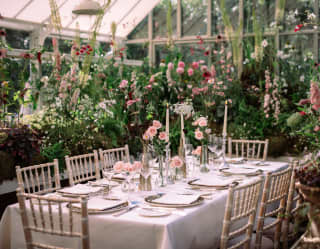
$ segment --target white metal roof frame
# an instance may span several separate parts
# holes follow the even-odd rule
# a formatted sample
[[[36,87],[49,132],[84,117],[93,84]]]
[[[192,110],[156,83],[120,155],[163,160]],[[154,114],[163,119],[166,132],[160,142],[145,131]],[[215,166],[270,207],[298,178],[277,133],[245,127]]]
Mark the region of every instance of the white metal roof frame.
[[[33,31],[37,29],[48,29],[50,22],[50,18],[51,12],[48,0],[0,0],[0,13],[2,18],[0,20],[0,27],[22,30]],[[125,39],[130,33],[148,14],[161,0],[112,0],[102,21],[102,24],[97,39],[105,41],[109,40],[111,36],[111,24],[113,21],[117,23],[117,28],[116,37],[119,39]],[[80,33],[85,38],[90,32],[96,16],[81,16],[72,14],[72,10],[81,0],[56,0],[60,15],[62,27],[61,34],[63,36],[71,37],[74,36],[77,29],[77,22],[79,26]],[[101,6],[106,0],[96,0]],[[50,31],[51,35],[58,34],[54,31]]]

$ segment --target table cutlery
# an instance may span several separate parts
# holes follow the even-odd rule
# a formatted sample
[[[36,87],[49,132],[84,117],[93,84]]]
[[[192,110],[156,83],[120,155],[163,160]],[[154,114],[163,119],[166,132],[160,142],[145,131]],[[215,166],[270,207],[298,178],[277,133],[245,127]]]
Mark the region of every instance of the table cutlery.
[[[133,205],[131,206],[130,206],[126,209],[117,213],[113,214],[114,217],[118,217],[132,210],[137,207],[139,206],[137,205]]]

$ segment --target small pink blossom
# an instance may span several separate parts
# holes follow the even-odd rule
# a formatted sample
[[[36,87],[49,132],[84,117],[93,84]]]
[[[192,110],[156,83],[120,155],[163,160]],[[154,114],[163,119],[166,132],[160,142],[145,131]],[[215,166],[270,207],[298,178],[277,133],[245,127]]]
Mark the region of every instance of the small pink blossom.
[[[162,124],[157,120],[153,120],[153,125],[151,125],[157,129],[161,128],[162,126]]]
[[[189,83],[187,86],[188,89],[191,89],[192,87],[191,83],[190,85]]]
[[[127,171],[129,172],[133,172],[136,171],[135,165],[130,163],[128,163]]]
[[[128,163],[124,163],[123,166],[122,170],[125,171],[129,171],[129,168],[131,168],[131,163],[127,162]]]
[[[178,156],[176,156],[172,158],[170,163],[170,167],[175,168],[179,168],[183,166],[183,160]]]
[[[148,141],[150,138],[150,136],[146,131],[143,135],[143,139],[146,141]]]
[[[174,66],[175,65],[171,62],[168,63],[168,68],[169,70],[173,70]]]
[[[197,146],[197,148],[196,149],[192,151],[192,155],[200,156],[201,154],[201,146]]]
[[[202,65],[201,68],[202,73],[203,72],[207,72],[208,71],[208,67],[206,65]]]
[[[203,60],[199,60],[199,64],[204,64],[206,62]]]
[[[149,83],[153,83],[155,80],[155,76],[153,74],[150,78]]]
[[[152,85],[151,84],[147,84],[149,85],[145,86],[145,90],[146,89],[151,91],[152,89]]]
[[[198,140],[202,140],[204,138],[203,134],[204,133],[199,130],[196,130],[195,133],[195,138]]]
[[[167,133],[165,132],[160,132],[159,135],[159,139],[163,141],[166,140],[167,140]]]
[[[209,128],[208,127],[205,131],[206,134],[210,134],[211,133],[211,129]]]
[[[152,139],[157,133],[157,128],[153,126],[152,126],[148,128],[147,132],[148,134],[151,138]]]
[[[193,69],[191,68],[189,68],[187,72],[188,74],[188,76],[192,76],[194,73]]]
[[[200,127],[206,127],[207,125],[207,120],[205,119],[201,119],[198,124]]]
[[[178,67],[176,70],[177,73],[181,75],[182,74],[184,73],[184,68],[182,67]]]
[[[123,169],[124,165],[123,161],[118,161],[118,163],[117,161],[113,167],[115,171],[115,172],[120,173]]]
[[[192,64],[192,68],[196,70],[197,69],[199,68],[199,62],[193,62]]]
[[[128,83],[128,81],[126,80],[122,80],[119,86],[120,88],[124,88],[127,87]]]
[[[179,61],[178,63],[178,67],[184,68],[185,67],[185,63],[183,61]]]
[[[320,131],[320,126],[318,125],[317,124],[314,128],[315,133],[316,132]]]

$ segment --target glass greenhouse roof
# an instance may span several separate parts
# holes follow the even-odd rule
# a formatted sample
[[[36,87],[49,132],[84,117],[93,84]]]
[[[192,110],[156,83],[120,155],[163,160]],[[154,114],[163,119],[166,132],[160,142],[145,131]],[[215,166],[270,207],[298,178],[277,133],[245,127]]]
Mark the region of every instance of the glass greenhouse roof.
[[[43,25],[49,24],[51,12],[49,2],[48,0],[0,0],[1,15],[0,26],[27,30],[31,30]],[[117,23],[117,29],[116,36],[120,38],[125,38],[144,17],[158,4],[160,0],[112,0],[103,19],[99,34],[105,36],[109,36],[111,33],[111,24],[113,21]],[[56,0],[56,3],[59,9],[62,27],[62,34],[70,35],[70,31],[75,31],[78,23],[81,32],[90,32],[92,26],[96,17],[82,16],[71,14],[74,7],[79,4],[81,0]],[[101,6],[106,0],[96,0]]]

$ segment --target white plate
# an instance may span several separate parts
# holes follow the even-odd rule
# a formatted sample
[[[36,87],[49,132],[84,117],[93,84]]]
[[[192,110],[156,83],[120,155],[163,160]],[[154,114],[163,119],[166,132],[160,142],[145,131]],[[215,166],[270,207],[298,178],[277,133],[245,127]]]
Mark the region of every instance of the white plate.
[[[172,213],[168,210],[163,210],[155,208],[141,208],[138,212],[140,216],[149,217],[161,217],[170,215]]]

